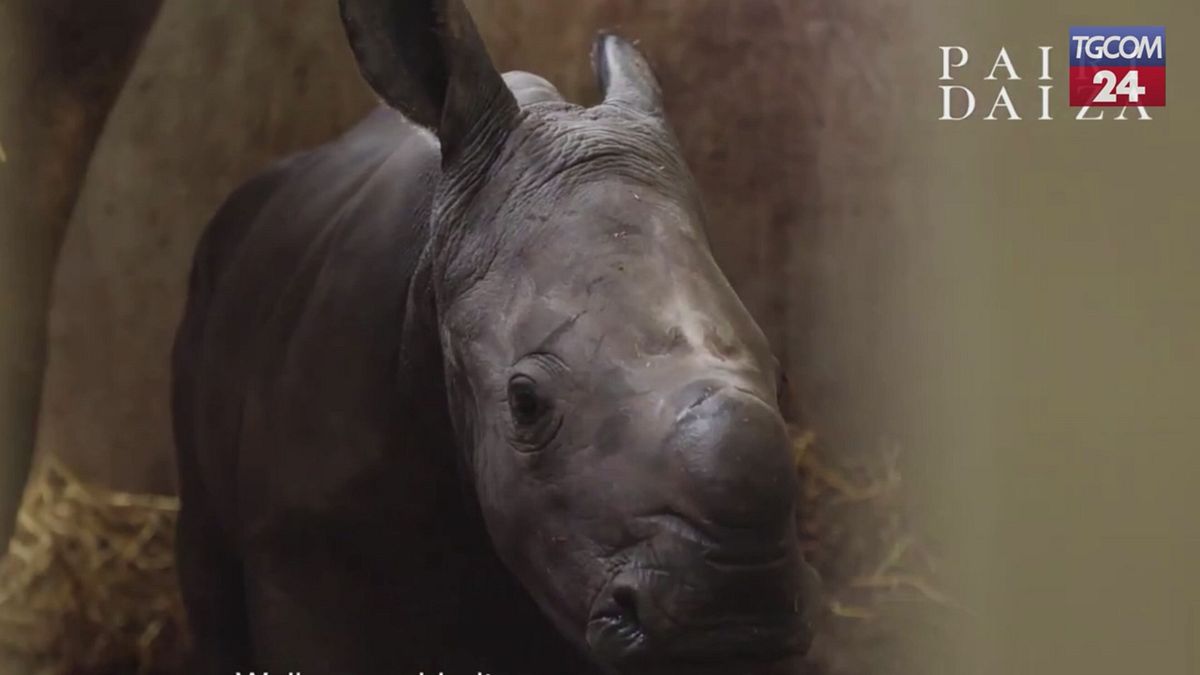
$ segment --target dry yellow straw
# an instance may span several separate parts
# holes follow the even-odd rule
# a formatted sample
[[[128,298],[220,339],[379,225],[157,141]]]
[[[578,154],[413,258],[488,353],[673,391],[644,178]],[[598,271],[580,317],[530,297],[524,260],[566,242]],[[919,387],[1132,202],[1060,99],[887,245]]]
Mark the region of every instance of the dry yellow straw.
[[[174,568],[174,542],[178,500],[172,497],[120,493],[84,484],[60,462],[49,457],[40,463],[30,481],[18,516],[17,529],[5,557],[0,560],[0,649],[44,665],[44,673],[64,674],[120,667],[139,673],[168,671],[177,667],[187,642],[185,621]]]
[[[175,574],[174,537],[179,501],[173,497],[122,493],[84,484],[56,459],[47,458],[31,478],[18,518],[18,529],[0,566],[0,665],[6,652],[45,664],[44,675],[72,675],[95,672],[176,673],[187,644],[185,619]],[[889,454],[868,470],[847,470],[813,433],[793,430],[795,455],[803,486],[804,537],[812,560],[827,578],[826,604],[833,622],[824,626],[830,651],[839,663],[848,654],[863,654],[877,639],[877,631],[859,633],[853,626],[878,625],[889,602],[913,600],[958,610],[962,609],[930,580],[937,577],[932,558],[908,527],[902,512],[901,482],[895,454]],[[874,672],[855,662],[846,667],[826,663],[820,673]]]

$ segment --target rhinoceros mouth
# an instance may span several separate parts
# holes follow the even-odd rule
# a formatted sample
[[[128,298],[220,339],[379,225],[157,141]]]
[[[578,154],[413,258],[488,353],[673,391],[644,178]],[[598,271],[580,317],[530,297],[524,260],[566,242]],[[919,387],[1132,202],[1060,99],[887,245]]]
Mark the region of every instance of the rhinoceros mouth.
[[[588,621],[586,640],[594,655],[604,663],[618,663],[627,659],[630,654],[634,654],[643,650],[647,639],[646,634],[636,614],[630,614],[622,609],[613,608],[603,610]]]
[[[677,668],[687,672],[697,672],[697,667],[719,664],[725,667],[760,665],[786,662],[806,652],[807,641],[789,617],[731,616],[681,618],[672,615],[665,607],[657,606],[651,608],[655,625],[670,624],[669,634],[656,633],[647,626],[651,618],[643,615],[635,590],[621,581],[631,574],[648,570],[626,568],[609,580],[597,597],[586,629],[586,642],[596,660],[620,673],[669,673]],[[653,574],[666,574],[664,570],[653,570]]]

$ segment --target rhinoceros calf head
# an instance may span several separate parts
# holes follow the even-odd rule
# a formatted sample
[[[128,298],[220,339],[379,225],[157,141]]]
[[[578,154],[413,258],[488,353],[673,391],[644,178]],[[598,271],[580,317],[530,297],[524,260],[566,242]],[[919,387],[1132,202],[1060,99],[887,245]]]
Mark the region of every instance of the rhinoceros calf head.
[[[704,232],[704,214],[693,182],[662,112],[660,89],[646,62],[631,44],[611,34],[598,37],[592,57],[605,100],[590,108],[565,103],[549,83],[533,74],[498,74],[460,0],[420,1],[342,0],[342,13],[353,49],[367,80],[384,100],[436,134],[442,148],[442,172],[431,220],[433,243],[427,254],[455,433],[492,541],[502,559],[561,631],[608,669],[619,672],[695,672],[696,665],[781,662],[805,650],[810,639],[809,610],[816,600],[813,573],[800,556],[795,531],[796,487],[790,447],[778,404],[780,372],[764,337],[713,261]]]

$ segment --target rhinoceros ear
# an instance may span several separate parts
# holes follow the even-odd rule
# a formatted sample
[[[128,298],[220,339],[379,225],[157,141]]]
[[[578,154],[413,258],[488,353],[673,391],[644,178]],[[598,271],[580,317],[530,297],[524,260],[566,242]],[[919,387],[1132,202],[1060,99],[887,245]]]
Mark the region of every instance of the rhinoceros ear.
[[[415,122],[435,131],[442,144],[443,163],[449,163],[462,148],[478,140],[496,139],[495,130],[511,128],[517,117],[517,104],[493,63],[462,0],[339,0],[340,13],[352,49],[364,78],[383,100]]]
[[[593,67],[606,103],[618,102],[652,115],[662,115],[662,98],[660,86],[647,61],[631,42],[613,33],[602,32],[596,38],[592,55]]]

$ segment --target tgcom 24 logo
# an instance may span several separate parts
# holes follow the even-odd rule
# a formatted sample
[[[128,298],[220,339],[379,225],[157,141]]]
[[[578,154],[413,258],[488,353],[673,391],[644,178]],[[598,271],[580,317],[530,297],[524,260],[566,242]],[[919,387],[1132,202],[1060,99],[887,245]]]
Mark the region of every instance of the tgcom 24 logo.
[[[1075,111],[1076,120],[1104,120],[1107,108],[1117,108],[1108,119],[1152,120],[1149,108],[1164,107],[1166,100],[1166,42],[1164,26],[1072,26],[1064,49],[1068,60],[1067,104]],[[1063,52],[1054,46],[1039,46],[1035,53],[1015,58],[1002,45],[995,54],[985,54],[984,68],[968,68],[975,57],[964,45],[940,45],[941,73],[939,78],[941,94],[941,121],[987,120],[1052,120],[1057,103],[1061,107],[1062,95],[1052,75],[1052,66]],[[985,69],[987,74],[981,78],[970,79],[969,73],[981,74]]]

